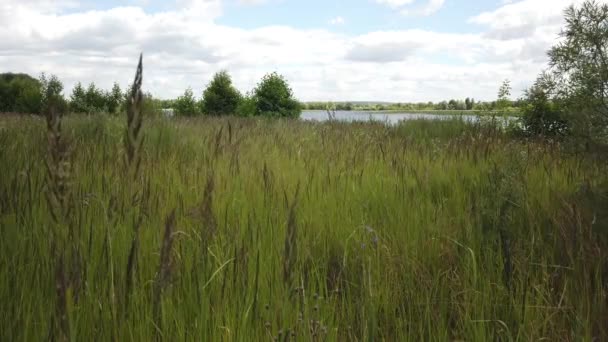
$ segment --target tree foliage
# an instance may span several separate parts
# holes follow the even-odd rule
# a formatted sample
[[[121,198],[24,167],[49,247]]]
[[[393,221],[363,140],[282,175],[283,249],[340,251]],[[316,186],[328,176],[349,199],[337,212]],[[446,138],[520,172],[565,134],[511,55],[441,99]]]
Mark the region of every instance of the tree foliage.
[[[199,114],[199,107],[193,93],[192,88],[188,87],[182,96],[178,97],[174,104],[174,108],[177,115],[186,116],[194,116]]]
[[[560,98],[567,107],[569,118],[578,134],[585,137],[606,142],[608,137],[608,68],[608,5],[599,3],[595,1],[586,1],[579,6],[570,5],[565,12],[566,27],[561,32],[561,41],[549,51],[550,70],[558,88],[556,96]]]
[[[530,135],[553,136],[562,136],[568,134],[568,123],[564,117],[563,106],[558,99],[554,97],[555,88],[555,84],[550,75],[542,74],[536,81],[532,87],[525,92],[525,99],[526,105],[524,106],[523,113],[521,120],[525,132]]]
[[[41,111],[42,100],[41,87],[40,81],[26,74],[0,73],[0,112],[38,113]]]
[[[506,79],[505,79],[501,85],[498,92],[498,99],[496,103],[496,106],[498,110],[504,110],[511,106],[511,102],[510,98],[511,94],[511,89],[512,91],[510,80]]]
[[[276,117],[299,117],[301,111],[301,107],[299,103],[294,97],[292,90],[289,86],[285,78],[275,72],[263,76],[262,80],[254,90],[253,95],[256,105],[256,115]]]
[[[214,75],[213,79],[203,93],[201,104],[201,109],[205,114],[214,115],[224,115],[235,114],[242,97],[240,93],[232,84],[232,80],[229,74],[225,71],[220,71]]]
[[[48,78],[44,73],[40,77],[39,83],[40,81],[41,107],[39,113],[45,113],[50,110],[54,110],[58,113],[63,114],[67,113],[68,109],[68,104],[62,94],[64,86],[57,76],[51,74]]]

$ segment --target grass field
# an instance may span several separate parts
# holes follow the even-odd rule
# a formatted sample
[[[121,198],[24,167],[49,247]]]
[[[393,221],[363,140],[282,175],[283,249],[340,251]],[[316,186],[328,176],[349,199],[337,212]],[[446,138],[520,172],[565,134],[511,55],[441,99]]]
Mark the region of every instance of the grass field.
[[[97,116],[64,118],[61,138],[48,134],[44,118],[0,115],[0,341],[74,340],[126,341],[135,340],[315,341],[532,340],[565,341],[608,340],[608,285],[606,163],[595,156],[570,153],[556,143],[515,140],[491,128],[459,121],[413,121],[393,127],[370,123],[314,123],[286,120],[211,118],[143,121],[144,145],[125,163],[125,119]]]

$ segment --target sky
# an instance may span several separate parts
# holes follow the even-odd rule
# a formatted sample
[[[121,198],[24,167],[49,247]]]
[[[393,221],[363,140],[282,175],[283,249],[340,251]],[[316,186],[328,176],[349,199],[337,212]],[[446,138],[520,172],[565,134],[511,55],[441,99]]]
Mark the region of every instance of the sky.
[[[144,55],[144,90],[165,99],[178,97],[189,86],[199,96],[217,71],[226,70],[232,75],[235,86],[244,93],[254,88],[264,74],[275,71],[285,76],[300,101],[366,101],[421,102],[470,97],[480,100],[493,100],[503,79],[511,80],[514,98],[519,97],[547,65],[546,51],[558,42],[560,29],[564,26],[563,9],[572,4],[580,4],[582,0],[191,0],[0,0],[0,72],[22,72],[37,76],[43,72],[57,75],[64,83],[67,97],[77,81],[109,89],[115,81],[124,88],[132,81],[139,53]]]

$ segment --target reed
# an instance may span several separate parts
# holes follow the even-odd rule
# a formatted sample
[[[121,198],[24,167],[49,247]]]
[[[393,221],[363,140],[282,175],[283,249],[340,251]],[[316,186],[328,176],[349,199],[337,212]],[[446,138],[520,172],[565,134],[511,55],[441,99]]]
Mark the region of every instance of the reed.
[[[608,233],[607,164],[596,155],[574,154],[563,144],[516,139],[483,123],[471,124],[456,119],[438,122],[416,121],[392,127],[376,123],[313,123],[294,120],[271,120],[252,118],[207,118],[164,120],[143,115],[143,121],[105,116],[62,116],[60,127],[35,117],[0,117],[0,271],[0,341],[43,340],[270,340],[360,341],[365,340],[608,340],[608,278]],[[139,125],[134,151],[131,165],[125,133]],[[36,196],[45,189],[57,200]],[[51,153],[49,149],[60,134],[60,145]]]

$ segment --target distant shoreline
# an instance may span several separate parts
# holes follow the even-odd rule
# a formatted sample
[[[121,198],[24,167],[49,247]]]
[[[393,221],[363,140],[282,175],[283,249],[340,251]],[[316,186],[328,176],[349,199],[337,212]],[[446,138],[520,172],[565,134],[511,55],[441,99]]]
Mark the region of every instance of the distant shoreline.
[[[495,115],[496,116],[507,116],[518,117],[522,114],[518,111],[496,111],[474,110],[336,110],[336,112],[355,112],[362,113],[385,114],[422,114],[445,115],[459,116],[462,115],[489,116]],[[311,109],[305,109],[301,112],[327,112],[327,110]]]

